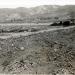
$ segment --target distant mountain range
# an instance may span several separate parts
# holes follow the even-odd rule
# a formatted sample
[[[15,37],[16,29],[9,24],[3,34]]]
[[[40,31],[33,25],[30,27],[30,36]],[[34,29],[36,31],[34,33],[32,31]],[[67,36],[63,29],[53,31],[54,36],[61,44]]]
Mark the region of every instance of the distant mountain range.
[[[48,22],[56,20],[57,18],[62,19],[64,19],[70,17],[70,16],[73,11],[73,18],[75,15],[74,16],[75,12],[75,5],[67,5],[63,6],[55,5],[43,5],[39,6],[30,8],[21,7],[17,8],[13,9],[15,8],[1,8],[0,11],[0,22]]]

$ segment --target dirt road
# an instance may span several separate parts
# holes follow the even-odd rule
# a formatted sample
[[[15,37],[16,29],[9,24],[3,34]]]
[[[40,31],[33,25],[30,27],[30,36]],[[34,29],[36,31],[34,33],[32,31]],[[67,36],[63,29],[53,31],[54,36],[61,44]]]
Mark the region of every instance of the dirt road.
[[[65,29],[63,30],[67,29],[74,28],[75,26],[71,26],[67,27],[61,27],[57,28],[53,27],[55,28],[51,28],[47,30],[42,30],[35,32],[25,32],[13,33],[1,33],[0,36],[1,39],[5,39],[13,37],[14,38],[22,36],[29,36],[30,35],[42,33],[52,31],[60,30]]]

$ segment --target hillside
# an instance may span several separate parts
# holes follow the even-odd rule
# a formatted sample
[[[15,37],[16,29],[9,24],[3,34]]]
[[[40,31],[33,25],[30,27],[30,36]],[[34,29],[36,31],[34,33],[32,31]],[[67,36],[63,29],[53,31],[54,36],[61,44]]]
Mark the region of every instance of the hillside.
[[[63,18],[71,15],[69,15],[70,12],[74,12],[75,14],[75,5],[67,5],[63,6],[53,5],[43,5],[39,6],[30,8],[21,7],[12,9],[10,8],[6,8],[0,9],[0,22],[49,22],[54,20],[55,18],[56,17]]]

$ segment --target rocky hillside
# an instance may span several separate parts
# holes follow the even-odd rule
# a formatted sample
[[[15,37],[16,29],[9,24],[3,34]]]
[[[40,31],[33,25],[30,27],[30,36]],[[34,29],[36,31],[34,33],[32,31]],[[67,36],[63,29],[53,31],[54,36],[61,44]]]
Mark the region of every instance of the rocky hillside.
[[[75,26],[71,27],[61,28],[58,29],[52,30],[47,30],[42,32],[42,31],[38,33],[27,35],[29,36],[23,36],[23,35],[19,37],[13,37],[6,39],[0,39],[0,73],[11,73],[15,74],[14,73],[18,74],[22,73],[23,74],[49,74],[54,75],[58,74],[59,75],[61,74],[66,75],[64,74],[69,75],[69,74],[74,75],[75,73]]]
[[[75,5],[68,5],[64,6],[52,5],[44,5],[35,7],[29,8],[27,8],[21,7],[13,9],[7,8],[0,9],[0,22],[48,22],[52,21],[58,17],[61,18],[63,18],[71,15],[69,14],[72,12],[74,12],[74,15],[72,16],[75,16]]]

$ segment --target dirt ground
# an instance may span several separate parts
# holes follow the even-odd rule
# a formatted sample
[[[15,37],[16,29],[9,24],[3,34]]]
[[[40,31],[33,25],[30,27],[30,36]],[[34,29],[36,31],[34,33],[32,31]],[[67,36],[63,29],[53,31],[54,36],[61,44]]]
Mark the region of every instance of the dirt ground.
[[[26,33],[30,35],[26,35],[25,36],[26,32],[21,33],[17,33],[18,34],[17,36],[15,35],[11,37],[7,37],[8,36],[16,33],[1,33],[0,34],[0,73],[9,74],[43,74],[60,75],[70,75],[68,74],[73,75],[75,75],[75,26],[71,26],[73,27],[67,27],[54,29],[50,29],[50,28],[45,30],[34,32],[28,32]],[[6,36],[6,37],[7,38],[2,38],[3,37],[5,36]],[[23,35],[18,35],[21,34]]]

